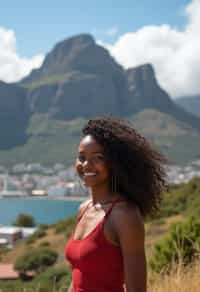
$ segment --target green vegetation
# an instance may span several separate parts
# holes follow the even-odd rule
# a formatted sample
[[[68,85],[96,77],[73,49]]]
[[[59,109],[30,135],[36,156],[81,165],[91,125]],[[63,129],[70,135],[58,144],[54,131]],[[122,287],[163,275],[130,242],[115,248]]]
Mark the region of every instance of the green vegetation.
[[[9,166],[22,161],[28,163],[39,162],[44,165],[51,165],[55,163],[63,163],[67,165],[74,164],[76,153],[77,146],[79,142],[80,138],[80,133],[81,129],[85,122],[85,119],[78,119],[70,121],[65,121],[57,120],[50,118],[46,115],[42,114],[37,114],[31,117],[27,131],[29,137],[28,143],[22,146],[14,148],[10,150],[4,150],[0,151],[0,158],[1,164]]]
[[[44,230],[39,228],[38,230],[37,230],[30,236],[26,239],[26,244],[33,244],[36,240],[45,236],[46,235],[46,231]]]
[[[70,285],[71,279],[71,272],[69,268],[65,267],[51,267],[45,272],[40,274],[37,278],[37,283],[40,283],[41,287],[46,287],[47,289],[51,289],[51,290],[46,290],[52,292],[52,288],[53,287],[58,288],[54,291],[58,291],[58,289],[62,288],[63,290],[61,291],[67,291],[67,287]]]
[[[173,215],[182,214],[186,216],[193,216],[197,218],[200,218],[200,178],[195,178],[190,181],[190,182],[176,186],[176,185],[170,187],[168,192],[165,193],[163,201],[161,207],[160,217],[165,217]]]
[[[155,271],[166,271],[172,265],[181,259],[186,266],[195,256],[199,251],[200,239],[200,178],[195,178],[188,183],[179,185],[170,186],[169,191],[165,193],[161,208],[161,212],[157,218],[147,224],[150,229],[148,229],[148,256],[151,269]],[[25,287],[29,292],[34,287],[33,291],[42,292],[67,291],[71,278],[71,271],[64,258],[64,245],[72,231],[76,222],[76,217],[69,217],[51,225],[39,225],[37,232],[26,241],[29,245],[25,244],[23,247],[23,254],[18,250],[16,258],[22,262],[21,272],[30,271],[30,267],[34,264],[36,274],[33,279],[26,279],[22,278],[15,281],[0,281],[0,286],[3,292],[19,292],[24,291]],[[50,266],[46,265],[46,255],[39,257],[39,251],[49,249],[57,252],[59,256],[59,264],[56,262]],[[183,214],[184,221],[173,225],[169,228],[170,224],[176,220],[181,220],[181,216],[170,217],[170,216]],[[41,263],[41,260],[44,260],[44,267]],[[192,214],[194,217],[190,218]]]
[[[46,86],[50,85],[57,84],[60,82],[74,80],[80,80],[94,77],[94,74],[83,74],[79,71],[74,71],[71,71],[65,74],[55,74],[49,75],[40,79],[39,80],[27,83],[21,84],[21,86],[30,90],[33,90],[41,86]]]
[[[41,247],[36,249],[32,249],[21,256],[17,258],[17,259],[14,266],[15,270],[19,272],[22,275],[26,275],[28,271],[29,272],[34,272],[38,274],[45,271],[47,268],[55,263],[58,257],[58,256],[57,252],[49,248],[41,248]]]
[[[38,275],[34,276],[36,277],[31,280],[25,279],[14,280],[10,281],[1,281],[0,279],[0,284],[1,292],[52,292],[59,291],[57,292],[66,291],[69,286],[71,281],[71,272],[68,266],[63,266],[59,267],[50,267],[48,268],[43,272]]]
[[[193,259],[200,251],[200,221],[193,218],[191,218],[182,223],[177,223],[171,226],[169,234],[159,242],[155,245],[152,258],[151,257],[150,264],[151,268],[157,272],[169,270],[172,264],[182,261],[186,265],[190,263]]]
[[[0,280],[0,287],[3,292],[11,292],[32,291],[43,292],[66,291],[71,281],[71,270],[64,262],[63,253],[63,249],[59,248],[57,253],[52,245],[57,245],[56,236],[64,235],[63,242],[65,242],[71,233],[76,220],[75,217],[70,217],[51,225],[47,225],[43,224],[38,226],[38,231],[26,240],[26,243],[32,244],[23,249],[23,254],[17,256],[16,268],[20,271],[21,275],[20,279],[11,281],[7,280]],[[27,277],[25,273],[30,271],[34,271],[36,273],[32,279]],[[56,261],[59,254],[59,265]],[[46,238],[41,241],[41,236]],[[60,264],[61,257],[63,259]],[[3,248],[1,253],[4,253]],[[47,237],[49,233],[50,237]]]
[[[65,163],[67,166],[73,164],[75,160],[77,146],[80,140],[81,130],[87,119],[85,118],[79,118],[69,121],[59,120],[51,118],[46,114],[34,114],[31,118],[26,132],[29,138],[27,143],[9,150],[0,150],[0,160],[2,165],[12,165],[16,163],[23,162],[30,163],[35,162],[39,162],[44,165],[51,165],[55,163]],[[182,165],[190,161],[200,158],[200,133],[183,123],[178,121],[166,114],[150,109],[149,109],[127,118],[133,125],[137,129],[145,136],[172,161]]]
[[[27,83],[20,85],[23,87],[31,90],[44,85],[48,85],[55,84],[59,82],[61,82],[65,80],[71,79],[72,75],[73,77],[73,71],[72,73],[64,74],[56,74],[45,77],[37,81],[35,81],[31,83]]]
[[[14,223],[15,226],[24,227],[34,227],[36,224],[34,218],[32,216],[25,214],[21,213],[23,214],[19,214]]]
[[[165,113],[162,113],[153,109],[147,109],[129,118],[132,122],[134,127],[137,129],[155,145],[162,153],[166,155],[170,162],[175,162],[179,165],[183,165],[187,163],[200,158],[200,133],[187,124],[177,120],[171,116]]]
[[[67,232],[67,234],[70,234],[75,224],[75,222],[76,220],[74,216],[71,216],[63,220],[58,221],[57,223],[52,226],[55,228],[55,233],[63,233]]]

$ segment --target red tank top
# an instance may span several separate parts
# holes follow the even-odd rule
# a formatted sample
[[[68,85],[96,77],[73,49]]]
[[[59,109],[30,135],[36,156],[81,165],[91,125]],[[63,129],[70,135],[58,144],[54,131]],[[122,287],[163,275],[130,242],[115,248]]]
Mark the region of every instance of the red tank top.
[[[85,237],[82,239],[74,239],[73,237],[77,224],[76,225],[73,233],[67,243],[65,249],[65,256],[71,264],[72,268],[72,274],[73,292],[124,292],[123,286],[124,282],[123,261],[120,247],[113,244],[107,240],[104,234],[103,229],[104,222],[111,212],[114,206],[118,202],[123,200],[115,200],[104,216],[94,229]],[[85,212],[89,204],[88,204],[77,223],[78,223]]]

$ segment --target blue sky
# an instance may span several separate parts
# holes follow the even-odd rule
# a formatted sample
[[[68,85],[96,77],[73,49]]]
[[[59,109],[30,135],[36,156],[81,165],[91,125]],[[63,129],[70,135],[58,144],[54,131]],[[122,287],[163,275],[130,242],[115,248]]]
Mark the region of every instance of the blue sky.
[[[17,41],[17,50],[20,55],[29,57],[35,54],[41,53],[43,54],[48,52],[56,42],[75,34],[86,32],[92,33],[98,39],[112,43],[120,35],[130,31],[134,31],[146,25],[158,25],[167,23],[172,26],[182,28],[185,24],[185,17],[182,10],[189,1],[183,0],[170,0],[166,1],[156,0],[110,0],[93,1],[83,0],[76,0],[72,1],[64,0],[53,1],[41,0],[29,1],[25,0],[15,1],[8,0],[1,3],[0,14],[0,27],[14,30]]]
[[[53,48],[56,43],[73,35],[84,33],[91,33],[95,38],[97,43],[105,47],[115,59],[119,63],[125,68],[134,67],[146,63],[152,63],[159,83],[172,97],[200,94],[199,80],[200,72],[200,0],[170,0],[166,1],[156,0],[97,0],[77,0],[71,1],[65,0],[51,1],[43,0],[28,1],[23,0],[17,1],[3,0],[0,7],[0,80],[11,82],[17,81],[30,73],[32,69],[40,67],[47,53]]]

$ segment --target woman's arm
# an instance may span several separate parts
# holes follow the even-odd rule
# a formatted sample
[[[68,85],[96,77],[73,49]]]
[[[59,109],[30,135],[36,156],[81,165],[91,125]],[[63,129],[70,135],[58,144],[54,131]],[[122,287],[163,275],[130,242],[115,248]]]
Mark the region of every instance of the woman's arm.
[[[131,207],[124,206],[116,210],[114,222],[115,228],[119,241],[122,253],[123,258],[126,292],[146,292],[147,290],[146,285],[147,279],[146,264],[146,260],[144,244],[144,226],[142,218],[139,211],[136,207],[131,206]]]

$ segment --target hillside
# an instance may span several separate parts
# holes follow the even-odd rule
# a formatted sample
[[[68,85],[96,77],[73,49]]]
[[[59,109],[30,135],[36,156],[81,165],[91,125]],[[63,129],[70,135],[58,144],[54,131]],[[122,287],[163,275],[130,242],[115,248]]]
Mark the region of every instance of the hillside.
[[[28,137],[26,132],[27,126],[29,121],[30,113],[28,105],[26,102],[26,90],[15,84],[8,84],[4,82],[0,81],[0,126],[1,124],[0,131],[0,137],[1,135],[0,144],[0,149],[10,149],[18,145],[27,143]]]
[[[2,164],[10,165],[24,161],[28,163],[35,162],[40,162],[45,165],[50,165],[59,162],[69,165],[73,164],[75,160],[77,145],[78,145],[81,133],[81,129],[85,123],[87,119],[75,119],[71,121],[66,121],[54,119],[44,114],[36,114],[31,117],[27,131],[27,135],[30,137],[25,145],[8,150],[0,151],[0,159]],[[168,157],[171,162],[175,162],[181,165],[200,157],[200,133],[187,124],[179,121],[167,114],[162,113],[152,109],[147,109],[135,115],[129,116],[128,119],[132,122],[133,126],[141,132],[145,136],[152,141],[154,145],[164,153]]]
[[[178,98],[175,100],[176,104],[177,104],[183,108],[187,111],[199,117],[200,117],[200,95],[196,95],[194,96],[187,96]]]
[[[75,223],[75,217],[69,217],[52,225],[40,227],[41,232],[31,237],[25,242],[19,242],[13,250],[0,250],[0,262],[5,263],[12,263],[25,252],[43,246],[47,246],[57,251],[59,255],[59,260],[52,268],[48,268],[46,272],[42,272],[40,275],[36,276],[34,280],[30,281],[25,281],[21,280],[15,281],[4,281],[0,282],[0,288],[9,287],[7,292],[21,292],[23,288],[35,288],[39,285],[45,289],[41,291],[52,292],[52,275],[60,275],[59,279],[63,278],[62,284],[68,285],[70,280],[70,271],[69,266],[64,257],[64,248],[68,238],[71,233]],[[200,214],[197,206],[200,206],[200,179],[194,179],[188,183],[177,186],[171,186],[168,192],[164,194],[164,202],[163,200],[161,211],[157,219],[147,221],[145,226],[146,232],[146,243],[147,259],[149,259],[152,253],[152,249],[156,242],[165,236],[168,232],[171,224],[182,221],[190,215],[194,215],[198,218],[200,218]],[[190,283],[190,287],[197,287],[197,283],[199,283],[199,262],[185,270],[181,264],[177,272],[175,269],[162,277],[162,282],[159,275],[154,275],[149,268],[149,291],[155,292],[176,291],[178,292],[177,287],[181,287],[181,283],[185,282],[187,288],[190,280],[193,279],[194,283]],[[182,291],[188,292],[187,289]],[[196,292],[198,290],[192,290]]]
[[[140,131],[143,135],[152,141],[155,146],[163,153],[169,158],[169,162],[176,163],[182,165],[189,162],[200,158],[200,153],[199,149],[200,141],[200,136],[198,131],[193,129],[192,127],[185,123],[175,119],[171,115],[159,112],[153,109],[147,109],[129,118],[132,122],[134,127]]]

